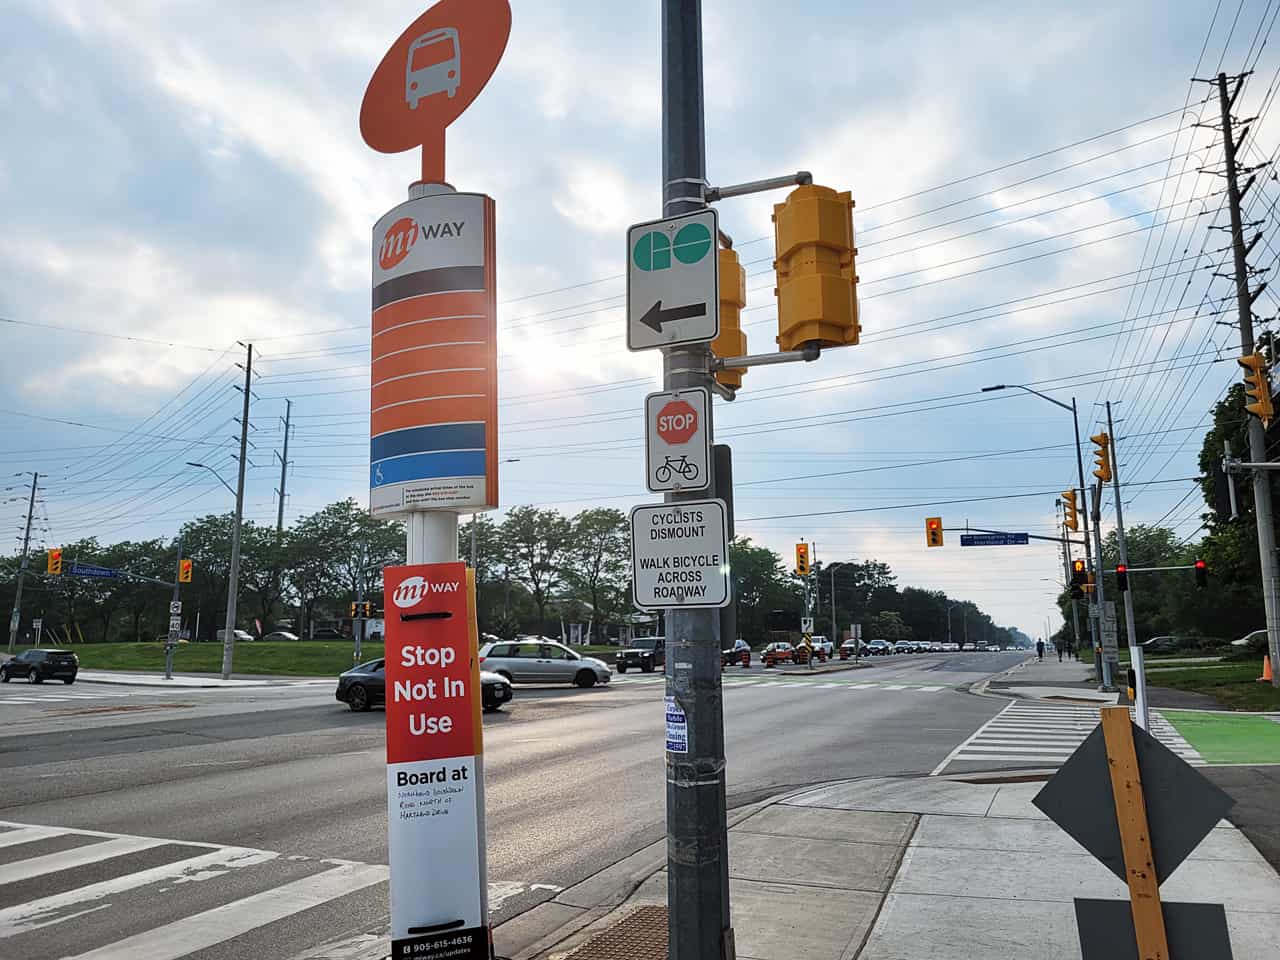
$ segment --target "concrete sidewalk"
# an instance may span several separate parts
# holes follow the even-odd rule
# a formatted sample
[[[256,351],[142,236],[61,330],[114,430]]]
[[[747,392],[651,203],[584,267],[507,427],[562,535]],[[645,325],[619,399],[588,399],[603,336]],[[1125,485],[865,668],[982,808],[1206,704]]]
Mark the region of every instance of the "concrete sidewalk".
[[[989,784],[922,778],[856,780],[817,788],[740,811],[729,830],[732,917],[739,960],[946,960],[975,957],[991,960],[1080,957],[1072,898],[1076,896],[1127,900],[1127,887],[1030,804],[1043,783]],[[495,929],[497,953],[520,960],[538,957],[590,960],[625,921],[643,919],[660,932],[667,885],[660,843]],[[1170,901],[1225,904],[1235,957],[1280,956],[1280,877],[1236,828],[1221,823],[1161,889]],[[645,941],[626,954],[636,959],[666,957],[661,944]]]
[[[336,678],[293,677],[287,676],[233,678],[225,681],[216,675],[188,674],[175,674],[167,681],[162,674],[90,670],[80,670],[77,674],[77,681],[87,683],[110,684],[175,688],[252,688],[286,686],[336,685]]]
[[[1046,659],[1040,663],[1032,656],[1001,674],[996,675],[976,686],[975,692],[988,692],[1022,698],[1096,703],[1103,705],[1117,703],[1119,693],[1105,693],[1098,690],[1091,664],[1065,659],[1060,663],[1055,656],[1046,654]]]

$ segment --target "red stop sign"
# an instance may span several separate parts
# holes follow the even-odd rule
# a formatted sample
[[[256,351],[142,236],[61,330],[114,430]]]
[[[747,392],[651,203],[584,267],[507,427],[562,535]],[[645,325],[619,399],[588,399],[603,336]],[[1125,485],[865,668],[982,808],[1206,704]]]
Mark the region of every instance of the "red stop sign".
[[[656,423],[656,429],[659,436],[664,442],[674,445],[687,443],[699,429],[697,412],[693,406],[684,400],[674,400],[664,405],[658,413]]]

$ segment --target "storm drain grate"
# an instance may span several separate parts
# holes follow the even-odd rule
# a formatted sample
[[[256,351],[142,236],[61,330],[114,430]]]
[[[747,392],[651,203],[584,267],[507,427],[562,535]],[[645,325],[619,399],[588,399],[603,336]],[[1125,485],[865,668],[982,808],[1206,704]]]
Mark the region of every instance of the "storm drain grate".
[[[666,960],[668,952],[668,915],[666,906],[643,906],[585,943],[567,956],[564,960]]]

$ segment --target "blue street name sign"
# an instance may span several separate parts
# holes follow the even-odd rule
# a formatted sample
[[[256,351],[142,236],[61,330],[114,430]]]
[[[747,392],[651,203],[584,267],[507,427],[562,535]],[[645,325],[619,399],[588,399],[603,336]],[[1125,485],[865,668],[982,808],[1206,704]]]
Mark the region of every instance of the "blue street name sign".
[[[1028,533],[997,533],[995,534],[961,534],[960,543],[961,547],[981,546],[1029,545]]]
[[[113,569],[91,564],[71,563],[68,568],[68,572],[73,576],[78,576],[100,578],[118,578],[118,572]]]

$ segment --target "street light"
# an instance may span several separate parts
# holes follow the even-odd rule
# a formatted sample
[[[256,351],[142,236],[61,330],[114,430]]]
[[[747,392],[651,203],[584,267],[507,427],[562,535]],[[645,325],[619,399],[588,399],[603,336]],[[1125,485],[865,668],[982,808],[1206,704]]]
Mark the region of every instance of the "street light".
[[[225,631],[223,641],[222,678],[227,681],[231,678],[235,639],[234,628],[238,595],[238,581],[240,561],[242,516],[243,512],[243,460],[241,466],[241,490],[235,490],[221,477],[215,469],[205,464],[194,462],[187,462],[188,466],[205,469],[212,473],[235,498],[234,519],[231,536],[231,549]]]
[[[478,513],[473,513],[470,526],[470,565],[473,570],[476,570],[478,556],[477,545],[477,523]],[[520,462],[520,458],[507,458],[499,461],[501,463],[516,463]]]
[[[848,565],[852,565],[853,561],[843,561],[835,563],[830,566],[831,578],[831,605],[832,627],[832,640],[839,636],[838,626],[836,620],[835,583],[835,571],[837,567]],[[855,661],[860,659],[860,641],[855,637],[851,637],[854,642]]]
[[[1070,412],[1073,418],[1075,442],[1077,458],[1079,488],[1081,495],[1080,514],[1084,524],[1084,535],[1086,558],[1089,565],[1093,569],[1092,546],[1090,540],[1089,514],[1083,464],[1083,458],[1076,400],[1072,396],[1071,405],[1067,404],[1030,387],[1018,384],[999,384],[982,388],[980,392],[990,392],[1008,389],[1018,389],[1034,395]],[[1089,627],[1093,646],[1097,647],[1097,619],[1089,617]],[[1072,605],[1075,635],[1080,636],[1078,617],[1078,602],[1073,599]],[[1102,672],[1098,678],[1106,686],[1110,687],[1110,679],[1104,675],[1109,671],[1104,661],[1098,669]],[[1095,525],[1098,518],[1094,518]]]

